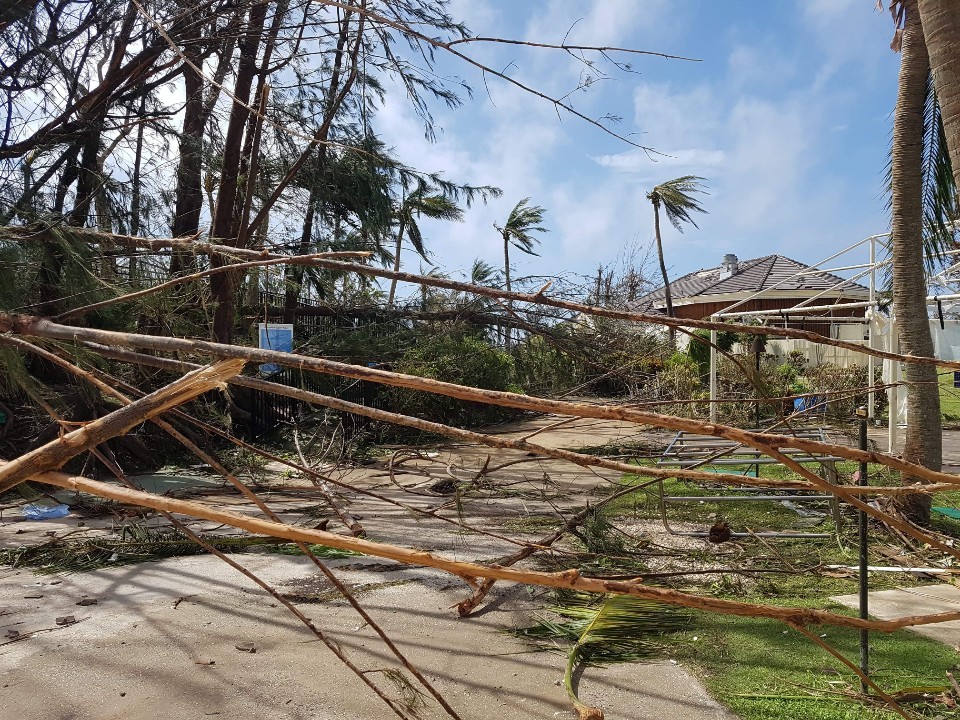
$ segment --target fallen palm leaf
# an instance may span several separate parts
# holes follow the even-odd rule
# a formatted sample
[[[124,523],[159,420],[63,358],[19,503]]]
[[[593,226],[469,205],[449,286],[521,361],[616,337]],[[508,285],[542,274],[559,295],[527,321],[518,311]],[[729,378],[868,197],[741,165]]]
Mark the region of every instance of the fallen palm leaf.
[[[565,644],[570,643],[564,681],[566,691],[581,720],[603,720],[603,710],[579,702],[574,686],[573,675],[577,668],[638,661],[655,657],[663,651],[663,644],[655,639],[687,627],[691,616],[681,609],[644,599],[625,595],[609,595],[601,599],[583,593],[559,593],[557,605],[551,610],[567,619],[558,623],[541,617],[533,627],[516,630],[513,634],[532,641],[539,649],[555,651]]]

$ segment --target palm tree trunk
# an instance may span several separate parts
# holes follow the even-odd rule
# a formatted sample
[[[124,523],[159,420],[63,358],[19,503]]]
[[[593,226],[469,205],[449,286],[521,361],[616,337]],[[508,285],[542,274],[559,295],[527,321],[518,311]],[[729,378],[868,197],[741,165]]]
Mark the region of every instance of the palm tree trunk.
[[[401,265],[401,259],[402,239],[405,228],[405,216],[401,214],[397,235],[394,262],[394,272],[399,272]],[[392,307],[394,305],[397,282],[395,277],[391,282],[388,298],[388,306]]]
[[[664,284],[666,311],[668,317],[674,317],[673,309],[671,288],[666,268],[662,244],[660,225],[659,200],[654,199],[653,202],[655,221],[655,235],[656,239],[659,263]],[[671,348],[675,347],[676,339],[676,330],[672,327],[668,328],[669,334],[669,341]]]
[[[953,0],[914,0],[920,16],[925,46],[929,54],[929,61],[941,110],[949,154],[952,162],[954,177],[960,184],[960,4]]]
[[[916,0],[907,0],[902,43],[898,96],[894,121],[892,159],[892,212],[891,235],[893,262],[893,300],[903,349],[907,354],[929,356],[934,354],[926,304],[927,286],[923,258],[922,160],[923,156],[924,111],[929,62],[919,15],[916,11]],[[909,363],[906,367],[908,417],[903,458],[933,469],[941,469],[942,434],[937,370],[935,366]],[[927,494],[897,495],[896,506],[913,522],[929,524],[931,500]],[[916,483],[916,478],[903,476],[903,483]]]

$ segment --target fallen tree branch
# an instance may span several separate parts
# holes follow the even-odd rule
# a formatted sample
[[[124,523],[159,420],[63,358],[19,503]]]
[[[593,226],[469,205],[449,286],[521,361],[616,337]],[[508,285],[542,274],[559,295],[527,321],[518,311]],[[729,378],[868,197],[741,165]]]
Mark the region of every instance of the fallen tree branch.
[[[880,358],[909,363],[928,364],[960,370],[960,361],[949,361],[936,358],[900,354],[828,337],[806,330],[678,318],[655,314],[618,310],[541,295],[503,290],[432,276],[396,271],[360,264],[318,259],[312,263],[317,267],[464,292],[487,297],[548,306],[590,316],[604,317],[638,323],[648,323],[681,329],[692,328],[807,340],[816,344],[826,345]],[[146,238],[72,227],[68,230],[74,238],[91,243],[109,243],[125,247],[142,247],[156,250],[180,248],[202,254],[217,254],[235,258],[258,259],[285,259],[289,260],[290,256],[259,250],[245,249],[199,241],[195,238]],[[46,227],[30,226],[0,227],[0,236],[13,241],[20,241],[45,238],[52,231]]]
[[[396,707],[342,652],[336,644],[331,642],[319,629],[294,606],[271,586],[241,565],[198,536],[168,512],[160,511],[172,524],[206,550],[223,560],[256,583],[278,600],[310,629],[341,661],[367,684],[397,713]],[[351,591],[316,555],[305,542],[297,542],[298,547],[321,571],[347,600],[361,617],[379,636],[397,658],[431,694],[454,720],[461,720],[459,715],[433,685],[400,650],[382,628],[364,609]],[[200,448],[160,416],[150,419],[225,478],[274,522],[281,522],[279,516],[252,490],[224,466],[217,458]],[[37,347],[16,338],[0,338],[3,342],[35,353],[89,382],[106,394],[127,405],[133,402],[117,390],[77,366],[42,348]],[[116,462],[100,454],[92,449],[117,478],[131,489],[136,489]],[[357,535],[363,535],[363,529],[347,514],[344,523]]]
[[[568,519],[563,526],[550,535],[538,541],[533,545],[522,548],[509,556],[499,559],[496,564],[503,567],[509,567],[533,555],[537,550],[548,548],[561,537],[582,522],[595,507],[588,506]],[[486,578],[475,588],[472,595],[456,605],[457,610],[460,617],[466,617],[480,604],[492,588],[497,580],[493,578]]]
[[[420,390],[464,400],[536,412],[578,417],[623,421],[726,438],[756,448],[798,449],[815,454],[836,455],[846,459],[885,465],[906,475],[933,482],[960,484],[960,476],[928,469],[889,455],[792,436],[746,431],[730,426],[617,406],[599,405],[533,397],[510,392],[475,388],[447,382],[284,352],[216,343],[202,340],[136,334],[61,325],[38,317],[0,313],[0,329],[24,335],[74,341],[87,341],[173,352],[195,352],[262,363],[272,363],[415,390]],[[626,472],[653,474],[651,468],[645,469],[620,463],[603,466],[598,462],[577,462],[582,465],[594,464]],[[679,473],[672,471],[664,475],[664,477],[677,477]]]
[[[933,624],[960,619],[960,611],[902,618],[891,620],[865,620],[816,609],[767,606],[709,597],[701,597],[670,589],[647,586],[638,581],[628,582],[585,577],[576,570],[548,573],[452,560],[423,551],[264,520],[188,501],[123,488],[87,478],[56,472],[44,472],[30,478],[35,481],[108,499],[220,523],[253,533],[351,551],[411,564],[436,568],[460,577],[498,579],[526,584],[603,594],[614,593],[630,595],[675,605],[740,616],[765,617],[798,626],[823,624],[888,632],[908,627]]]
[[[471,443],[477,443],[502,449],[513,449],[568,461],[584,467],[595,466],[627,473],[665,479],[676,478],[685,480],[738,485],[774,486],[784,490],[807,490],[820,489],[805,481],[777,481],[727,473],[714,473],[681,468],[667,469],[610,461],[600,457],[533,444],[522,440],[514,441],[357,404],[294,387],[247,376],[237,376],[228,380],[230,384],[279,395],[388,423],[409,427]],[[177,372],[184,372],[200,366],[193,363],[137,353],[84,340],[84,345],[109,358],[166,369]],[[950,479],[939,483],[886,487],[843,486],[847,492],[857,495],[875,494],[886,495],[954,490],[960,482],[960,477],[944,473],[937,473]],[[841,455],[848,447],[813,443]],[[581,408],[614,407],[566,403]],[[758,434],[758,437],[792,438],[792,436],[771,436]],[[575,419],[589,416],[567,412]],[[508,465],[504,464],[492,469],[499,469]],[[507,464],[527,461],[522,459]],[[642,489],[641,484],[633,489]]]
[[[38,472],[58,468],[76,455],[109,439],[125,433],[142,422],[221,385],[225,380],[241,372],[246,362],[242,360],[233,359],[196,370],[168,385],[122,408],[91,422],[76,430],[4,464],[0,469],[0,493],[6,492]]]

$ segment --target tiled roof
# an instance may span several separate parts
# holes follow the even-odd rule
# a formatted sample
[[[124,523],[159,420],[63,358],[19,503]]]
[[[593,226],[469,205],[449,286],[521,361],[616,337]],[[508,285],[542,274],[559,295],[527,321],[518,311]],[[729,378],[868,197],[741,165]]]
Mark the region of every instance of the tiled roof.
[[[673,302],[704,296],[742,293],[746,295],[768,289],[778,291],[801,291],[800,297],[807,297],[809,292],[833,289],[830,298],[835,298],[837,292],[852,299],[865,299],[869,292],[868,288],[827,272],[817,271],[812,274],[795,277],[796,273],[813,270],[810,266],[780,255],[770,255],[763,257],[739,262],[737,272],[729,277],[721,279],[722,266],[695,271],[670,282]],[[631,309],[638,311],[653,310],[664,306],[664,288],[662,287],[631,303]],[[703,297],[703,302],[709,302],[709,297]]]

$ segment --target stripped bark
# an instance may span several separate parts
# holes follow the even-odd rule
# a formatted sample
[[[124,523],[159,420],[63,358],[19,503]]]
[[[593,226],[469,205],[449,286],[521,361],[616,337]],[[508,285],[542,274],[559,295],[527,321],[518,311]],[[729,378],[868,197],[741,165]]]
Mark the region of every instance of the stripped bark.
[[[220,523],[256,534],[315,544],[442,570],[463,578],[491,578],[533,585],[601,594],[623,594],[675,605],[731,615],[768,618],[798,626],[823,624],[888,632],[904,628],[935,624],[960,619],[960,611],[899,618],[894,620],[867,620],[815,609],[769,606],[709,597],[700,597],[671,589],[647,586],[641,580],[627,581],[585,577],[577,569],[553,573],[524,570],[452,560],[423,551],[255,518],[198,503],[131,490],[83,477],[45,471],[30,478],[40,483],[91,494],[103,498]]]
[[[384,381],[387,375],[393,382],[389,383],[487,403],[543,411],[546,406],[561,409],[545,411],[574,416],[624,420],[705,433],[733,440],[760,450],[808,480],[815,488],[835,495],[874,517],[921,541],[960,559],[960,551],[940,541],[936,537],[857,499],[854,493],[820,478],[782,453],[783,448],[798,448],[813,453],[829,454],[888,465],[902,471],[906,468],[917,476],[954,484],[960,483],[960,477],[916,466],[893,457],[790,436],[749,432],[726,426],[627,409],[539,399],[498,391],[480,390],[427,379],[359,367],[358,372],[373,372]],[[559,458],[584,466],[596,466],[628,473],[667,478],[684,476],[716,481],[718,475],[687,470],[651,468],[597,458],[565,450],[548,448],[523,441],[506,440],[311,393],[312,402],[338,410],[495,447],[515,449]],[[314,363],[327,363],[331,361],[276,352],[226,346],[219,346],[215,349],[221,353],[259,361],[291,364],[290,357],[298,358],[297,366],[309,370]],[[116,333],[110,333],[120,345],[140,342],[155,349],[209,349],[214,343]],[[61,339],[82,339],[108,331],[67,328],[37,319],[36,324],[64,328],[66,335],[50,334]],[[730,476],[745,484],[743,476]],[[620,413],[616,416],[601,414],[609,411]]]
[[[458,399],[529,411],[567,416],[622,421],[726,438],[755,448],[795,449],[815,454],[835,455],[847,459],[884,465],[900,472],[932,482],[960,483],[960,476],[926,468],[889,455],[787,435],[762,433],[743,430],[730,426],[618,406],[598,405],[533,397],[509,392],[474,388],[426,378],[278,351],[221,344],[200,340],[144,335],[61,325],[37,317],[0,313],[0,330],[23,335],[73,341],[90,341],[125,347],[139,347],[162,351],[203,353],[261,363],[274,363],[291,367],[439,394]],[[676,470],[666,471],[604,460],[562,451],[551,451],[555,455],[582,465],[594,465],[624,472],[666,477],[679,477]],[[407,417],[328,398],[324,401],[343,403],[344,411],[393,422]],[[419,428],[456,437],[489,437],[473,433],[466,436],[451,434],[469,432],[417,419]],[[550,454],[545,448],[515,441],[498,441],[504,443],[498,446]],[[702,479],[719,476],[704,472]],[[746,479],[736,475],[741,483]]]
[[[413,428],[463,441],[503,449],[512,449],[565,460],[584,467],[592,466],[661,479],[680,478],[685,480],[768,487],[772,484],[783,490],[810,490],[815,488],[805,481],[772,481],[766,478],[760,479],[725,473],[715,473],[678,468],[662,469],[613,461],[598,457],[529,443],[524,440],[510,440],[441,424],[353,403],[306,390],[246,376],[237,376],[228,381],[230,384],[289,397],[347,413],[361,415],[380,421]],[[185,371],[199,366],[190,363],[134,353],[93,343],[83,343],[105,357],[176,371]],[[887,488],[850,486],[849,492],[865,494],[892,494],[917,491],[921,486],[906,488],[897,487]],[[960,478],[955,477],[953,482],[922,486],[923,492],[957,488]],[[639,485],[634,488],[638,490],[644,486]]]
[[[428,691],[454,720],[462,719],[432,684],[400,650],[377,622],[367,613],[350,590],[316,555],[306,543],[297,542],[298,549],[313,562],[338,590],[367,624],[377,633],[395,656]],[[367,684],[396,712],[396,707],[368,678],[366,673],[360,672],[335,644],[330,642],[318,628],[285,598],[278,598],[278,592],[251,572],[196,535],[168,512],[161,512],[174,526],[201,546],[251,579],[276,598],[311,630],[341,661]],[[158,416],[150,419],[231,483],[245,497],[251,501],[274,522],[282,522],[278,515],[253,491],[211,454],[203,450],[162,418]],[[126,405],[132,404],[131,400],[117,390],[76,366],[50,352],[15,338],[0,338],[3,342],[12,344],[37,354],[75,374]],[[94,451],[126,487],[136,489],[116,463]],[[338,509],[341,518],[355,536],[363,536],[363,529],[350,515]],[[328,495],[328,501],[336,508],[338,507]]]

